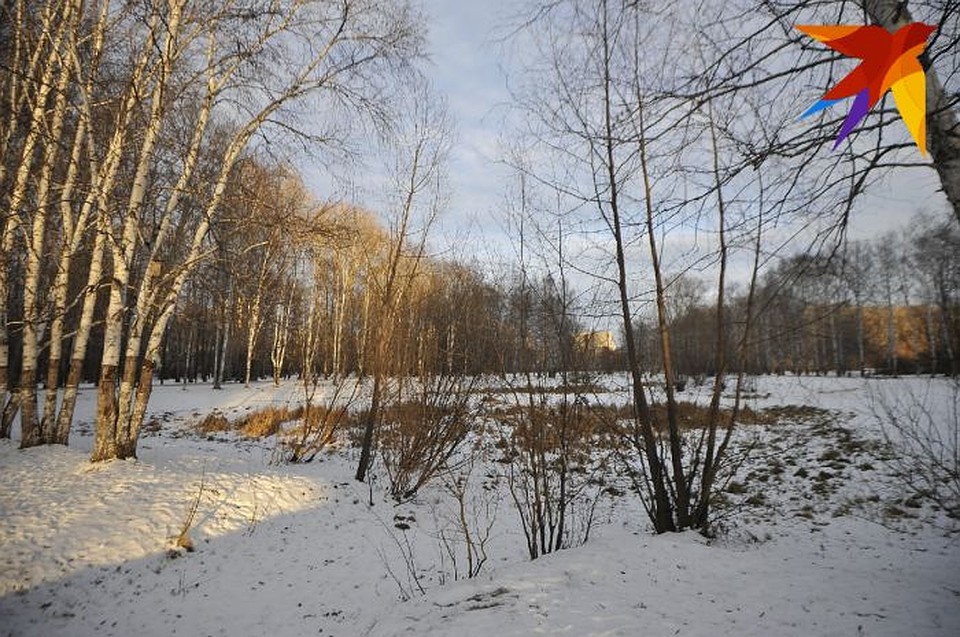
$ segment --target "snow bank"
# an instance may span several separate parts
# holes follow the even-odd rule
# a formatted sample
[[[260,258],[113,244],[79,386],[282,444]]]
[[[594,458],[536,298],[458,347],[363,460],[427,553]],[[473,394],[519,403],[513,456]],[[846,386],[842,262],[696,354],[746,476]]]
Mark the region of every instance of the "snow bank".
[[[47,447],[19,451],[10,440],[0,441],[0,464],[3,468],[0,495],[0,559],[5,564],[0,575],[0,595],[52,581],[86,567],[113,564],[163,552],[180,532],[195,501],[199,497],[190,535],[194,542],[252,528],[263,519],[316,505],[320,489],[315,482],[301,478],[266,473],[254,474],[204,470],[203,464],[189,463],[186,469],[160,468],[144,462],[124,461],[90,464],[87,454],[65,447]]]
[[[698,534],[639,536],[623,529],[605,529],[604,536],[582,547],[552,554],[531,563],[515,565],[490,579],[457,583],[406,605],[393,617],[384,619],[371,634],[380,637],[399,635],[472,637],[540,635],[574,635],[578,637],[699,635],[776,636],[953,635],[960,624],[960,606],[957,602],[960,568],[957,547],[944,542],[935,547],[912,538],[893,539],[886,529],[862,521],[846,521],[805,537],[783,537],[758,545],[733,547],[709,546]]]

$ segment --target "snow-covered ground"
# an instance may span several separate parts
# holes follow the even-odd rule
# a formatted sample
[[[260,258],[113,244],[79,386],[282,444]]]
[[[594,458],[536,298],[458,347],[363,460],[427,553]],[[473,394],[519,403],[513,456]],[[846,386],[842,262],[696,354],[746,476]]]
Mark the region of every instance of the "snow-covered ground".
[[[513,506],[505,497],[497,510],[489,560],[476,579],[455,581],[438,539],[454,503],[439,489],[427,489],[413,502],[395,506],[375,481],[372,488],[352,481],[356,451],[341,447],[306,465],[274,465],[274,441],[245,441],[230,434],[200,437],[190,427],[215,408],[232,418],[267,404],[296,402],[300,394],[296,385],[229,386],[221,392],[206,386],[157,386],[151,404],[149,431],[141,441],[138,461],[88,464],[93,390],[82,392],[72,447],[17,450],[15,441],[0,441],[0,635],[72,636],[99,635],[212,635],[289,637],[307,635],[960,635],[960,534],[948,531],[954,522],[926,502],[910,501],[884,463],[876,414],[886,405],[908,408],[916,397],[946,418],[953,403],[952,385],[941,379],[779,378],[760,378],[748,406],[806,405],[830,409],[832,415],[775,427],[744,427],[740,438],[757,446],[738,476],[720,536],[710,542],[693,533],[651,536],[638,505],[630,496],[603,503],[589,543],[529,562]],[[189,532],[194,552],[170,551],[195,505]]]

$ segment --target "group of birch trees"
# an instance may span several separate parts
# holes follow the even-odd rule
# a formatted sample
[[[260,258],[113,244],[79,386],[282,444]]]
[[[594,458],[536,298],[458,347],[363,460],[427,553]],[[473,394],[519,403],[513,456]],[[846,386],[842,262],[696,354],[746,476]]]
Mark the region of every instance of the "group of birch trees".
[[[413,9],[405,1],[321,0],[200,2],[195,0],[141,0],[129,2],[70,0],[4,2],[0,19],[0,114],[0,212],[0,394],[6,431],[19,410],[23,446],[67,441],[83,365],[94,326],[101,332],[94,460],[133,456],[165,335],[187,281],[215,248],[212,233],[246,177],[242,164],[261,147],[293,139],[325,147],[342,147],[357,124],[384,125],[389,119],[388,97],[393,86],[414,72],[410,64],[421,52],[422,28]],[[268,250],[274,237],[265,236],[257,249]],[[66,386],[61,401],[56,400],[61,379]],[[43,396],[37,394],[38,381],[44,380]],[[8,382],[15,363],[16,383]]]

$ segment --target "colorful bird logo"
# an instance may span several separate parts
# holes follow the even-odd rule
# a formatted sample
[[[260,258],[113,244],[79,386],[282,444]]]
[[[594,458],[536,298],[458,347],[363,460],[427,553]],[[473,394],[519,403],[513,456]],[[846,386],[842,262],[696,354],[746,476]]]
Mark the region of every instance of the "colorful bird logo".
[[[922,154],[926,154],[926,86],[924,70],[918,59],[926,45],[926,40],[936,27],[914,21],[892,33],[879,26],[848,26],[798,25],[796,28],[846,56],[858,58],[863,61],[831,89],[815,104],[803,114],[802,119],[818,112],[847,97],[856,96],[834,144],[834,150],[846,138],[886,92],[891,88],[899,112]]]

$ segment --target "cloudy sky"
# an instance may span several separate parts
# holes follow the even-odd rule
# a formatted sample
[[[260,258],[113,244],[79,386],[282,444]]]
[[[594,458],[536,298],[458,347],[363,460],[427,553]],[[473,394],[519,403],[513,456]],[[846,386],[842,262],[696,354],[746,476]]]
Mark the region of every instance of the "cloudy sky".
[[[427,70],[437,90],[445,96],[456,126],[456,142],[449,169],[453,192],[449,208],[442,221],[439,229],[449,242],[501,246],[506,244],[499,211],[503,203],[508,171],[499,163],[502,123],[510,96],[507,85],[508,71],[499,41],[517,3],[509,0],[424,0],[424,8],[430,17],[429,38],[430,61]]]
[[[449,166],[451,193],[449,203],[438,224],[432,231],[436,250],[440,252],[452,251],[458,257],[475,258],[488,264],[511,259],[511,244],[505,227],[503,210],[512,179],[510,172],[501,162],[505,119],[510,99],[508,80],[516,74],[509,67],[512,59],[503,53],[502,37],[516,18],[518,3],[511,0],[421,0],[428,19],[428,51],[430,59],[425,70],[437,92],[445,96],[456,131],[456,141]],[[933,171],[909,170],[891,174],[859,200],[851,218],[850,237],[861,238],[903,229],[917,211],[940,212],[946,205]]]
[[[511,59],[503,53],[499,40],[515,16],[518,3],[510,0],[424,0],[424,7],[430,18],[429,36],[431,61],[427,69],[437,89],[446,95],[453,118],[457,122],[458,138],[450,168],[454,193],[441,230],[444,235],[459,236],[466,232],[474,242],[498,243],[502,225],[499,218],[510,176],[508,171],[497,161],[501,154],[502,122],[510,96],[507,88]],[[946,205],[933,171],[908,170],[893,174],[867,194],[858,204],[850,229],[852,238],[864,237],[902,228],[913,214],[921,210],[938,211]]]

